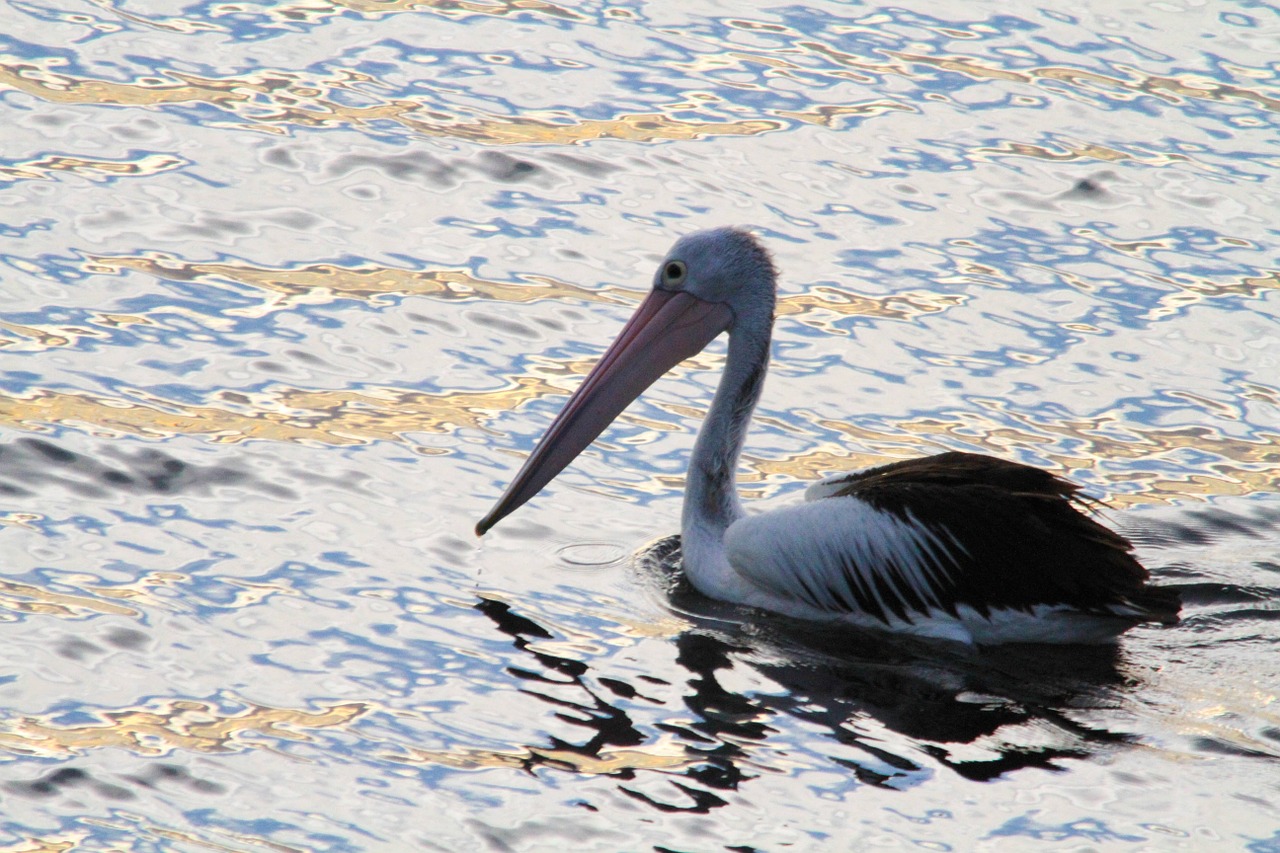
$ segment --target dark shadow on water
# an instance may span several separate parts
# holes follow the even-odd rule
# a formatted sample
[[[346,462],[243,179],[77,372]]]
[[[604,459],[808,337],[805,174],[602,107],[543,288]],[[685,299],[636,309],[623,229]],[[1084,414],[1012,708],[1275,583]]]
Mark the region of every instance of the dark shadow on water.
[[[1137,546],[1149,546],[1161,548],[1214,545],[1229,540],[1244,539],[1258,542],[1275,541],[1280,530],[1280,505],[1273,499],[1246,501],[1221,501],[1174,512],[1154,512],[1128,517],[1121,531]],[[1280,559],[1280,553],[1272,553],[1273,559]]]
[[[222,448],[212,452],[203,447],[198,455],[186,448],[187,459],[144,441],[113,440],[76,443],[78,450],[71,449],[56,437],[22,437],[0,442],[0,498],[33,498],[61,491],[89,501],[111,499],[122,494],[148,497],[209,496],[229,492],[248,493],[274,500],[296,502],[309,485],[333,486],[349,492],[364,492],[368,474],[350,466],[304,467],[260,455],[247,455],[239,447]]]
[[[547,746],[530,744],[529,771],[540,765],[575,770],[564,756],[580,755],[592,765],[613,749],[640,749],[659,740],[679,743],[688,758],[675,769],[663,767],[658,775],[637,764],[612,770],[623,793],[663,812],[706,812],[724,805],[781,755],[802,747],[806,761],[827,761],[844,769],[855,783],[902,790],[923,784],[945,770],[974,781],[990,780],[1026,767],[1048,769],[1129,743],[1131,735],[1082,723],[1073,712],[1118,704],[1129,685],[1115,647],[1011,647],[977,655],[950,644],[892,639],[871,632],[833,635],[797,625],[745,618],[743,612],[678,588],[671,592],[671,604],[696,626],[674,638],[676,662],[686,673],[682,685],[646,675],[626,680],[613,673],[594,673],[589,664],[537,650],[539,642],[556,634],[500,601],[485,600],[475,605],[529,657],[529,667],[509,666],[507,672],[526,683],[524,691],[556,707],[558,718],[584,728],[584,737],[571,743],[553,736]],[[741,682],[744,666],[756,687],[744,690],[727,685]],[[641,562],[667,558],[660,545],[641,556]],[[554,696],[539,687],[556,685]]]
[[[507,672],[528,684],[523,691],[558,707],[557,716],[587,729],[592,733],[581,743],[572,743],[553,737],[549,738],[549,749],[558,753],[580,755],[587,759],[597,759],[604,749],[635,746],[644,742],[644,735],[636,730],[625,712],[612,704],[586,681],[590,669],[586,663],[536,650],[530,641],[552,639],[555,635],[534,621],[511,610],[507,603],[483,598],[474,607],[494,622],[499,630],[514,638],[514,648],[528,655],[536,668],[509,666]],[[576,685],[586,697],[585,701],[573,702],[539,691],[540,684],[550,687]],[[571,763],[562,759],[548,759],[538,753],[529,758],[527,770],[539,764],[571,768]]]
[[[1261,644],[1276,644],[1276,631],[1268,626],[1280,618],[1280,505],[1272,494],[1248,498],[1228,497],[1203,504],[1143,513],[1128,517],[1120,530],[1137,546],[1140,555],[1162,582],[1176,591],[1183,602],[1181,630],[1195,639],[1187,640],[1188,649],[1211,648],[1228,636],[1251,637]]]
[[[203,494],[219,487],[232,487],[256,491],[280,499],[297,499],[293,491],[259,477],[248,467],[217,462],[201,465],[182,460],[156,448],[139,446],[129,451],[103,442],[101,456],[91,456],[70,450],[58,443],[41,438],[23,437],[0,445],[0,497],[29,497],[45,492],[51,487],[60,487],[77,496],[88,499],[102,499],[117,493],[153,495]]]
[[[716,669],[727,669],[746,652],[751,666],[786,689],[755,698],[761,706],[823,727],[840,743],[856,746],[899,770],[882,778],[882,771],[833,759],[855,771],[864,782],[897,786],[926,767],[911,755],[891,755],[847,726],[850,720],[867,720],[914,741],[911,747],[967,779],[988,780],[1027,766],[1055,769],[1059,760],[1086,757],[1103,746],[1128,742],[1128,734],[1093,729],[1070,718],[1069,710],[1116,704],[1118,691],[1130,687],[1118,646],[1009,645],[975,650],[960,644],[820,625],[763,614],[708,599],[695,592],[677,571],[678,536],[656,542],[637,556],[641,575],[664,586],[662,592],[672,607],[701,627],[678,638],[682,663],[701,676],[704,690],[711,690]],[[1009,737],[996,745],[964,750],[968,757],[954,757],[948,745],[970,744],[1020,725],[1037,731],[1026,744]],[[1045,739],[1045,723],[1057,736]]]

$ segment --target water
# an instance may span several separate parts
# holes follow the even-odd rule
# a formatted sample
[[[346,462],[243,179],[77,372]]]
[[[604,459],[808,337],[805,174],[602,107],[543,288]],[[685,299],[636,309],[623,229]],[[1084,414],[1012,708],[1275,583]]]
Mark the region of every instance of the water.
[[[1280,160],[1275,9],[1255,3],[787,5],[495,2],[210,4],[22,3],[0,9],[0,619],[0,845],[9,850],[281,850],[1280,849],[1280,507],[1275,494],[1280,416]],[[1180,588],[1187,605],[1180,627],[1135,629],[1115,651],[1006,649],[971,657],[864,636],[838,644],[664,589],[662,575],[633,554],[677,529],[683,464],[724,352],[716,347],[661,382],[554,485],[479,544],[470,534],[565,397],[635,305],[656,261],[678,233],[731,222],[756,228],[783,270],[774,363],[741,475],[749,498],[791,498],[815,475],[943,449],[987,451],[1065,472],[1105,500],[1160,582]]]

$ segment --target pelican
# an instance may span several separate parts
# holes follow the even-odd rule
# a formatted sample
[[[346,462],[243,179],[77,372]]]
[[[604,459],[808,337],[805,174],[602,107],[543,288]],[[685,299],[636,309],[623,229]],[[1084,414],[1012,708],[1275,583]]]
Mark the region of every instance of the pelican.
[[[769,363],[777,274],[769,252],[748,231],[720,227],[680,237],[657,268],[650,293],[559,414],[501,498],[475,528],[478,537],[537,494],[656,379],[727,331],[728,351],[723,374],[693,448],[685,485],[681,537],[682,570],[693,587],[707,597],[805,619],[909,633],[979,645],[1009,642],[1104,643],[1142,622],[1175,623],[1180,606],[1175,592],[1148,585],[1148,571],[1134,558],[1130,542],[1085,514],[1094,507],[1076,485],[1038,468],[973,453],[951,452],[827,477],[807,488],[804,503],[758,514],[747,514],[736,490],[735,471]]]

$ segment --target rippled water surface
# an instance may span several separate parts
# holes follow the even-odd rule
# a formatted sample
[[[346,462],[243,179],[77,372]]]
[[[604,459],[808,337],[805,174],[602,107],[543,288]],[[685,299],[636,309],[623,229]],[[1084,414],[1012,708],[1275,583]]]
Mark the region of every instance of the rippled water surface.
[[[1280,62],[1280,19],[1273,4],[1244,2],[771,4],[563,4],[533,0],[162,3],[38,0],[0,9],[0,850],[1063,850],[1280,850]],[[684,463],[724,354],[718,345],[660,383],[546,492],[478,543],[470,531],[648,285],[653,265],[678,234],[719,224],[751,225],[774,251],[782,276],[773,368],[744,462],[742,488],[752,498],[789,498],[815,475],[948,448],[993,453],[1065,472],[1105,500],[1160,583],[1180,588],[1187,606],[1181,626],[1133,630],[1115,650],[1011,648],[973,656],[860,636],[837,643],[664,592],[661,574],[634,553],[677,528]]]

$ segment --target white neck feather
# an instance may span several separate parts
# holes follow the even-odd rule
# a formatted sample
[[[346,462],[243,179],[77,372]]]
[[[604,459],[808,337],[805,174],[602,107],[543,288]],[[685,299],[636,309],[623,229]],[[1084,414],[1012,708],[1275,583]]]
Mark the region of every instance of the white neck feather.
[[[729,525],[745,514],[736,490],[736,469],[753,410],[762,390],[769,359],[770,329],[766,323],[762,328],[736,327],[730,334],[727,362],[713,401],[696,440],[687,474],[682,521],[682,551],[684,572],[696,589],[719,598],[733,597],[730,591],[747,583],[731,567],[725,554],[724,535]]]

